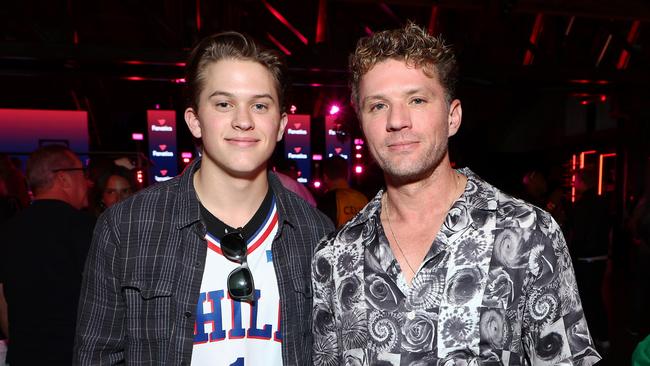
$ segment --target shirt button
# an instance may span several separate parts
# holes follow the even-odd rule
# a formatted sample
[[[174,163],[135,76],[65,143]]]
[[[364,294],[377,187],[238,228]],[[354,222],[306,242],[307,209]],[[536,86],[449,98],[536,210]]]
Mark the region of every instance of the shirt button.
[[[406,314],[406,315],[409,320],[411,320],[415,319],[416,314],[415,311],[411,311]]]
[[[194,264],[195,267],[199,267],[201,264],[201,262],[200,261],[196,261]]]
[[[184,313],[184,315],[186,318],[190,318],[192,316],[192,312],[188,311]]]

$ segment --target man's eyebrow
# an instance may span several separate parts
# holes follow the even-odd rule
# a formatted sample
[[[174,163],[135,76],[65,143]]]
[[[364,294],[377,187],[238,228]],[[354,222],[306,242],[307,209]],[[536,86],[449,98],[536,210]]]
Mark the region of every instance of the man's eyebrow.
[[[208,98],[211,98],[217,96],[222,96],[230,98],[235,98],[235,94],[229,92],[217,90],[210,94]],[[274,100],[273,96],[272,95],[267,93],[262,93],[264,94],[255,94],[251,96],[251,99],[260,99],[267,98],[273,100]]]
[[[386,99],[384,98],[386,97],[382,94],[377,94],[373,95],[370,95],[366,97],[363,98],[361,102],[361,105],[363,105],[370,100]]]
[[[256,94],[252,96],[252,99],[258,99],[267,98],[273,100],[274,100],[273,96],[267,93],[263,93],[265,94]]]
[[[416,94],[425,92],[424,91],[423,89],[418,87],[419,88],[414,88],[406,90],[404,93],[404,95],[410,96]]]
[[[383,94],[377,94],[373,95],[370,95],[362,99],[361,104],[362,105],[364,105],[367,101],[372,100],[378,100],[387,99],[385,95]],[[402,93],[404,94],[402,95],[409,96],[420,93],[424,93],[425,89],[419,87],[415,87],[415,88],[408,89]]]
[[[210,94],[208,98],[211,98],[217,96],[221,96],[230,97],[230,98],[234,97],[234,94],[224,91],[217,90]]]

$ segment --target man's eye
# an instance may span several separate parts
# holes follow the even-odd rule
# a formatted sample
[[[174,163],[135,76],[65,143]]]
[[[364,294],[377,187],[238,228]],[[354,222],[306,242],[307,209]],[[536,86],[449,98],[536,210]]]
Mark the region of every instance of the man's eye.
[[[425,100],[421,98],[415,98],[411,101],[412,103],[417,105],[426,103],[426,100]]]
[[[253,105],[253,109],[256,111],[266,111],[268,109],[267,105],[261,103],[257,103]]]
[[[215,104],[217,106],[215,107],[222,108],[227,108],[229,107],[229,103],[225,102],[219,102]]]
[[[386,105],[382,103],[377,103],[370,106],[370,110],[371,112],[378,111],[382,110],[386,108]]]

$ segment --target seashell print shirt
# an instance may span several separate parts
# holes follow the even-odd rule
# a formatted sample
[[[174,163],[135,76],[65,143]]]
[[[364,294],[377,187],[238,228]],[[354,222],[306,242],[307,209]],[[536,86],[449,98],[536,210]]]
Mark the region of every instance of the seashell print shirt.
[[[600,360],[588,331],[569,254],[560,228],[548,213],[523,201],[504,194],[466,168],[458,171],[469,178],[464,193],[451,207],[441,228],[409,287],[391,250],[380,220],[382,191],[354,218],[338,231],[323,239],[317,247],[312,264],[313,304],[313,364],[319,366],[342,365],[591,365]]]

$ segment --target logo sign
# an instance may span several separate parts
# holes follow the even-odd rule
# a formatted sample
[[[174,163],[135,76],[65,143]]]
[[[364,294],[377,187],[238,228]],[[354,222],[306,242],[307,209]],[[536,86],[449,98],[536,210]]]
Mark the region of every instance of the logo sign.
[[[147,110],[149,150],[149,156],[152,163],[150,170],[150,184],[157,182],[161,182],[173,178],[178,172],[177,150],[176,133],[176,111],[170,110]]]
[[[351,138],[348,131],[342,131],[340,122],[337,114],[333,115],[327,115],[325,118],[325,131],[326,153],[327,158],[338,155],[348,160],[348,162],[351,152]]]
[[[309,115],[291,114],[288,117],[288,121],[284,137],[284,146],[285,158],[295,160],[301,175],[299,179],[300,183],[307,183],[311,177],[311,163],[310,159],[311,151],[311,121]]]

